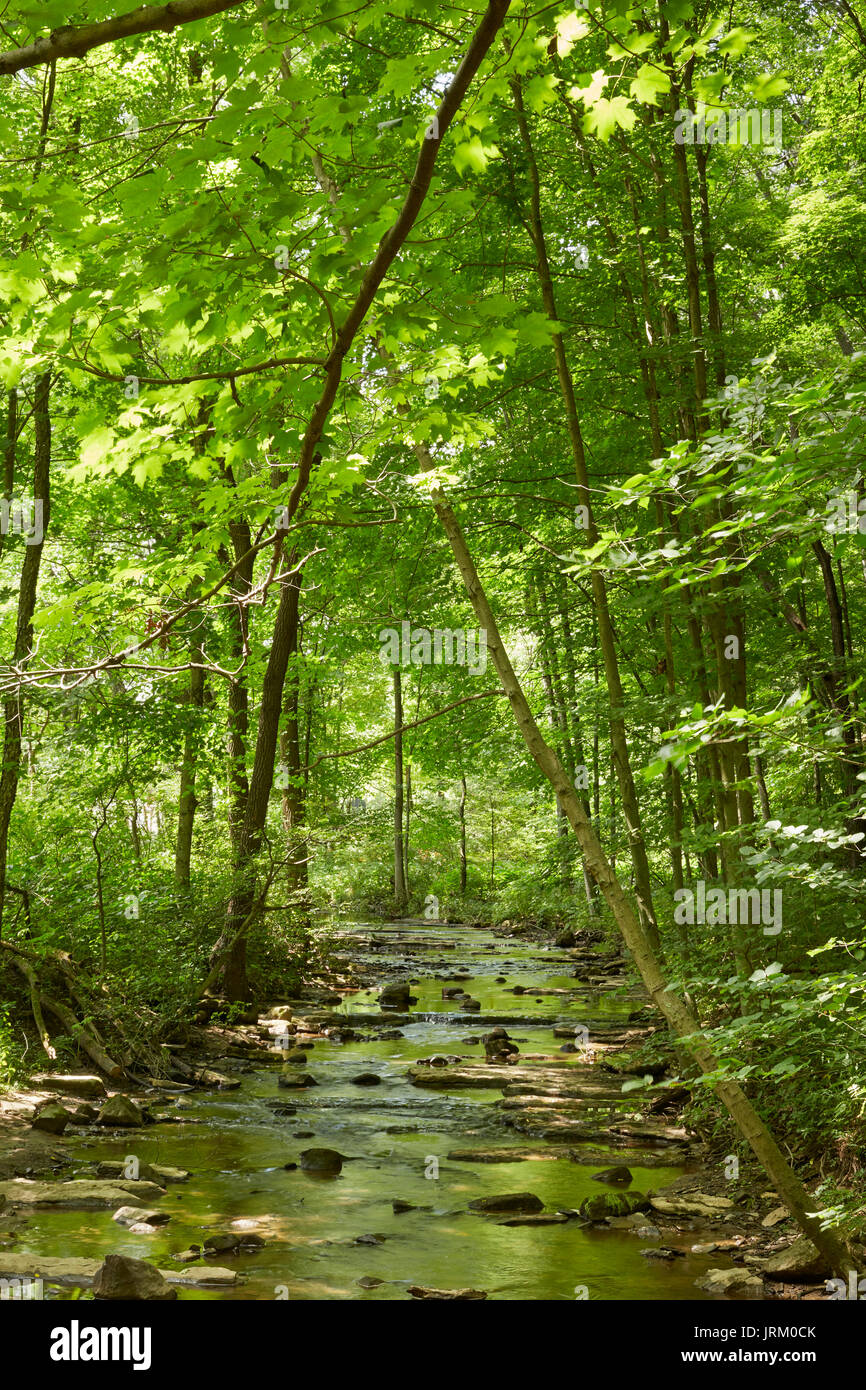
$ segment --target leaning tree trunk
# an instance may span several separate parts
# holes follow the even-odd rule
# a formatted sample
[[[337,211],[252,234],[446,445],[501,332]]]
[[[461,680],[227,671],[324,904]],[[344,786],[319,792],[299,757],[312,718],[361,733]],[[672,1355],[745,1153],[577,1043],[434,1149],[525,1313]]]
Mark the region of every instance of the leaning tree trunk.
[[[420,214],[430,187],[441,143],[508,12],[510,0],[490,0],[440,102],[430,129],[436,133],[424,140],[402,205],[394,222],[380,240],[347,313],[336,330],[333,346],[325,363],[321,391],[311,412],[301,442],[293,484],[285,509],[285,526],[290,525],[306,493],[312,472],[319,458],[318,448],[339,389],[346,359],[388,272]],[[284,582],[263,686],[257,743],[244,823],[233,854],[234,886],[223,932],[212,953],[209,980],[222,979],[228,997],[241,999],[247,996],[246,943],[249,928],[263,902],[256,897],[255,858],[261,844],[273,776],[281,702],[289,654],[287,636],[289,589]]]
[[[705,1074],[716,1073],[720,1064],[700,1030],[700,1025],[684,1001],[665,981],[647,931],[636,915],[610,865],[561,762],[542,737],[506,651],[493,614],[455,514],[441,488],[435,487],[430,494],[433,505],[447,537],[479,623],[486,630],[488,649],[528,751],[557,794],[580,843],[589,868],[611,910],[626,945],[634,959],[648,993]],[[823,1229],[814,1211],[816,1204],[783,1155],[772,1134],[736,1081],[716,1081],[712,1087],[764,1168],[779,1195],[802,1231],[812,1240],[837,1275],[846,1278],[854,1263],[835,1229]]]

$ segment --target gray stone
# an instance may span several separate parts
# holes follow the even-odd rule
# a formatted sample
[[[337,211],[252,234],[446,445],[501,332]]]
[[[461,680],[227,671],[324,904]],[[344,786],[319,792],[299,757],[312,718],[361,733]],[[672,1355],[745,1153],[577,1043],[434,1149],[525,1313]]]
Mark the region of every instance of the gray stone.
[[[70,1112],[57,1102],[50,1102],[43,1106],[35,1113],[32,1123],[34,1129],[56,1135],[62,1134],[71,1120]]]
[[[119,1094],[108,1099],[101,1108],[98,1117],[98,1123],[109,1126],[132,1127],[141,1127],[144,1123],[144,1113],[137,1103],[126,1096]]]
[[[518,1193],[497,1195],[479,1198],[472,1201],[468,1204],[469,1210],[484,1213],[531,1213],[543,1211],[544,1203],[534,1194],[524,1192]]]
[[[105,1300],[137,1300],[160,1301],[177,1299],[177,1291],[168,1285],[160,1271],[146,1262],[121,1255],[109,1254],[99,1269],[93,1281],[93,1297]]]
[[[327,1148],[312,1148],[302,1152],[299,1157],[300,1167],[303,1171],[336,1175],[341,1172],[344,1157],[337,1151]]]
[[[137,1224],[141,1223],[154,1228],[168,1223],[171,1219],[169,1214],[155,1210],[126,1205],[114,1212],[112,1219],[118,1224],[129,1227],[133,1227]]]
[[[101,1078],[95,1075],[70,1075],[50,1073],[38,1073],[30,1078],[30,1084],[34,1089],[56,1091],[77,1099],[102,1099],[106,1096],[105,1086]]]
[[[696,1286],[714,1295],[734,1294],[743,1297],[765,1298],[765,1289],[761,1279],[746,1269],[740,1268],[710,1270],[695,1281]]]
[[[767,1278],[783,1282],[811,1281],[828,1277],[832,1272],[825,1258],[808,1238],[801,1236],[790,1245],[763,1262],[762,1269]]]
[[[633,1176],[630,1170],[625,1165],[618,1165],[592,1175],[592,1180],[612,1185],[627,1184],[633,1182]]]
[[[278,1087],[285,1089],[305,1089],[314,1086],[318,1084],[315,1079],[308,1073],[300,1073],[294,1074],[290,1072],[285,1072],[278,1077]]]

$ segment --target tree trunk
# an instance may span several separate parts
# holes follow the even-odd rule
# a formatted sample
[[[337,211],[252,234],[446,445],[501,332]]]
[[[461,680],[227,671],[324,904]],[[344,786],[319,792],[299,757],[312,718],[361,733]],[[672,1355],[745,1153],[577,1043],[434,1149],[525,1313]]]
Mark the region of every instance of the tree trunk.
[[[406,763],[406,772],[405,814],[404,825],[404,849],[403,853],[404,873],[404,881],[407,897],[410,891],[409,868],[410,824],[410,819],[412,807],[412,792],[411,765]]]
[[[290,858],[287,873],[290,887],[295,890],[305,890],[308,886],[308,845],[304,829],[306,822],[306,762],[302,765],[299,734],[300,694],[302,667],[300,655],[300,594],[303,581],[302,571],[298,571],[289,635],[290,653],[283,708],[284,725],[280,741],[280,755],[286,770],[287,780],[282,799],[282,816]]]
[[[404,796],[403,745],[402,727],[403,723],[402,690],[401,670],[397,667],[392,674],[394,703],[394,785],[395,793],[393,830],[394,884],[394,899],[398,912],[405,911],[408,899],[404,868],[403,818],[404,814],[403,802]]]
[[[459,804],[460,842],[459,852],[460,872],[460,891],[461,897],[465,897],[467,886],[466,822],[465,815],[465,808],[467,791],[465,774],[461,779],[461,792]]]
[[[196,792],[196,770],[199,735],[197,716],[203,705],[204,685],[203,652],[201,646],[195,645],[191,651],[191,668],[189,674],[189,700],[181,766],[175,862],[175,882],[180,891],[189,891],[191,876],[191,856],[195,813],[197,805]]]
[[[588,865],[614,917],[651,998],[680,1037],[704,1073],[716,1073],[719,1064],[684,999],[667,986],[647,932],[629,904],[558,758],[542,737],[510,661],[458,521],[441,488],[432,489],[431,501],[447,537],[480,626],[486,629],[488,649],[528,751],[560,799],[579,840]],[[736,1081],[716,1081],[713,1088],[758,1159],[798,1226],[817,1246],[837,1276],[846,1278],[854,1263],[835,1229],[822,1229],[820,1220],[813,1214],[816,1204],[788,1163],[767,1126]]]
[[[51,383],[50,374],[46,372],[37,377],[34,399],[34,455],[33,492],[34,506],[41,506],[41,533],[38,540],[34,529],[34,543],[25,545],[18,596],[16,635],[12,664],[20,670],[26,666],[31,653],[38,581],[45,536],[48,530],[50,514],[50,484],[51,428],[49,405]],[[24,715],[24,698],[21,688],[3,701],[4,732],[0,784],[0,938],[2,933],[8,854],[9,826],[19,783]]]

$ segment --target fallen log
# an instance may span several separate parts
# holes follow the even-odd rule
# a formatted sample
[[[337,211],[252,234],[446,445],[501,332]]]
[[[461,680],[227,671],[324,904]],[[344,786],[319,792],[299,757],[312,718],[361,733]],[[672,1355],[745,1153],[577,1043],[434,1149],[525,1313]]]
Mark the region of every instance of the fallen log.
[[[113,1079],[120,1079],[124,1074],[123,1067],[112,1058],[97,1041],[88,1028],[86,1023],[81,1022],[71,1010],[41,990],[39,996],[41,1004],[61,1022],[78,1047],[86,1053],[100,1070]]]

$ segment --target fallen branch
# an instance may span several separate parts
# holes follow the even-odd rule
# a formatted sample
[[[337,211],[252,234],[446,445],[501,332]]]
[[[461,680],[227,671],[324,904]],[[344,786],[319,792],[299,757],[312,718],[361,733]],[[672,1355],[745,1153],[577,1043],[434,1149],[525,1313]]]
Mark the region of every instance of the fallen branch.
[[[72,1011],[44,992],[40,991],[39,998],[42,1005],[59,1020],[80,1049],[86,1053],[100,1070],[113,1079],[119,1079],[124,1075],[123,1067],[111,1058],[91,1034],[86,1023],[80,1021]]]
[[[52,1061],[56,1059],[56,1051],[52,1044],[44,1019],[41,1007],[38,983],[32,967],[23,959],[17,959],[13,962],[27,981],[30,993],[31,1009],[43,1049]]]

